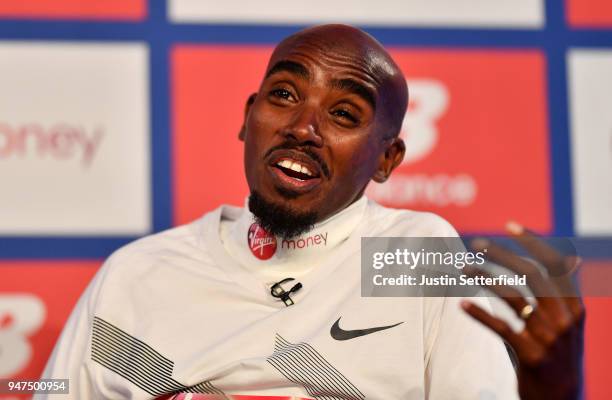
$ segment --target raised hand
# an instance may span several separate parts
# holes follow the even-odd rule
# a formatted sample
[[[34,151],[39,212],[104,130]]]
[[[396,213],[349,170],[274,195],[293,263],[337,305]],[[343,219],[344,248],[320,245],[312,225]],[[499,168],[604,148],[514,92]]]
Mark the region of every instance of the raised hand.
[[[518,373],[519,393],[522,400],[567,400],[580,398],[582,384],[582,363],[585,311],[580,297],[572,282],[572,276],[580,260],[574,256],[564,256],[538,238],[532,233],[515,223],[509,223],[507,229],[512,238],[528,251],[532,257],[546,269],[547,274],[543,274],[535,264],[501,246],[483,239],[476,239],[471,245],[477,250],[487,249],[487,256],[489,260],[527,277],[527,283],[535,297],[536,303],[532,304],[517,290],[508,286],[490,286],[486,287],[505,301],[525,323],[523,330],[517,333],[503,320],[493,316],[478,306],[466,300],[461,303],[466,312],[502,337],[515,351],[518,361]],[[465,272],[470,275],[488,276],[487,272],[472,268]]]

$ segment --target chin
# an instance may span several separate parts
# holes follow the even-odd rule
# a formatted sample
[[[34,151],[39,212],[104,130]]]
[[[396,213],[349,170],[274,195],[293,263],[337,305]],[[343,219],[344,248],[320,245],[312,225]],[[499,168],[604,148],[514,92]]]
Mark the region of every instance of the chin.
[[[306,209],[298,204],[295,204],[295,200],[283,200],[281,196],[273,199],[263,195],[257,191],[252,191],[249,197],[249,209],[255,216],[258,223],[268,232],[288,239],[306,232],[310,230],[319,219],[319,214],[315,207],[310,206]]]
[[[321,205],[325,203],[321,195],[321,190],[317,189],[304,193],[279,185],[272,184],[266,185],[260,190],[251,190],[251,194],[255,193],[264,200],[277,206],[284,206],[299,212],[308,212],[318,210]]]

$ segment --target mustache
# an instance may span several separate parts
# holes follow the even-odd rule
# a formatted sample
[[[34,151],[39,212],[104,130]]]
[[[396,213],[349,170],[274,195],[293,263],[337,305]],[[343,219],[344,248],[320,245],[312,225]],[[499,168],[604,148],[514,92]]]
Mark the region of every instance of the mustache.
[[[330,172],[329,168],[326,163],[318,153],[310,147],[306,147],[302,146],[297,143],[287,142],[278,145],[271,148],[265,153],[264,158],[269,157],[271,153],[277,150],[295,150],[303,153],[307,155],[315,161],[320,167],[323,174],[328,178],[330,177]]]

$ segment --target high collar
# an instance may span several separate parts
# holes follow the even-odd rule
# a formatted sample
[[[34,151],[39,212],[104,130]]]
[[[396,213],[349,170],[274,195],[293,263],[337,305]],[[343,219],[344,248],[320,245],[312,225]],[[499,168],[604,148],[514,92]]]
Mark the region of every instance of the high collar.
[[[237,220],[222,222],[221,231],[221,239],[227,251],[240,264],[253,272],[266,282],[273,282],[288,276],[297,277],[305,274],[317,265],[350,236],[363,217],[368,204],[367,197],[364,196],[346,208],[323,221],[316,224],[313,229],[301,235],[291,239],[284,239],[278,236],[268,235],[256,224],[254,215],[248,210],[248,200]]]

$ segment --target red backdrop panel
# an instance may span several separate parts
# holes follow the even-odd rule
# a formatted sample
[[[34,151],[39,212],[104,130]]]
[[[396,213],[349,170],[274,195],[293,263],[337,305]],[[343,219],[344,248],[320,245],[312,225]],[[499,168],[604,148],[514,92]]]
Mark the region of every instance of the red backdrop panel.
[[[612,344],[610,340],[610,334],[612,310],[612,297],[588,297],[589,294],[598,296],[607,295],[611,292],[610,283],[612,279],[612,261],[600,261],[596,262],[590,261],[581,267],[581,283],[585,297],[584,301],[587,313],[586,318],[585,359],[586,400],[605,400],[612,399],[612,386],[610,382],[609,364],[612,359]]]
[[[382,185],[372,185],[368,194],[382,203],[391,206],[434,211],[447,218],[462,232],[499,231],[508,219],[515,219],[537,231],[548,232],[551,228],[548,139],[545,80],[545,60],[538,51],[420,51],[398,49],[392,52],[414,89],[403,133],[412,155],[396,172],[390,181]],[[271,49],[250,47],[177,46],[172,53],[174,164],[174,223],[184,223],[223,203],[241,204],[247,192],[242,163],[242,144],[237,139],[246,97],[257,89]],[[410,146],[429,141],[417,151]]]
[[[259,82],[263,75],[271,49],[246,47],[179,46],[172,51],[172,71],[174,174],[174,189],[175,223],[187,222],[224,203],[241,205],[248,191],[244,176],[242,143],[238,139],[246,101],[250,93],[257,91]]]
[[[40,376],[55,343],[70,313],[79,297],[99,267],[100,261],[65,261],[11,262],[5,261],[0,263],[0,359],[4,356],[11,357],[11,360],[0,360],[3,368],[7,369],[0,377],[12,377],[24,379],[36,379]],[[43,307],[31,309],[32,304],[38,304]],[[20,363],[15,361],[27,355]],[[32,311],[41,310],[41,313]]]
[[[89,0],[85,1],[81,0],[2,0],[0,3],[0,17],[19,18],[57,18],[80,19],[102,19],[141,20],[145,18],[146,14],[146,0]]]
[[[387,183],[380,185],[371,185],[370,192],[379,202],[391,206],[432,211],[448,219],[462,232],[500,232],[508,219],[514,219],[531,228],[543,232],[551,231],[551,207],[545,67],[545,58],[539,51],[446,51],[438,50],[408,51],[398,50],[391,52],[407,77],[412,96],[402,135],[406,141],[408,156]]]
[[[610,342],[610,317],[612,314],[612,298],[586,298],[585,303],[587,311],[585,347],[585,372],[586,400],[608,400],[612,398],[612,386],[610,382],[610,376],[609,365],[612,358],[612,345]],[[612,268],[612,264],[608,267]]]
[[[612,27],[612,2],[609,0],[566,0],[567,19],[570,25],[576,27]]]

